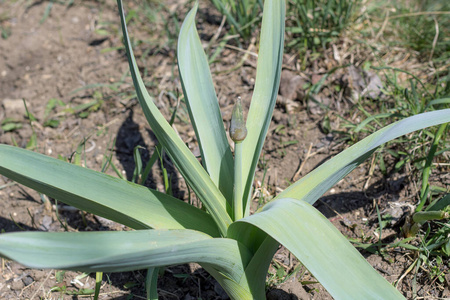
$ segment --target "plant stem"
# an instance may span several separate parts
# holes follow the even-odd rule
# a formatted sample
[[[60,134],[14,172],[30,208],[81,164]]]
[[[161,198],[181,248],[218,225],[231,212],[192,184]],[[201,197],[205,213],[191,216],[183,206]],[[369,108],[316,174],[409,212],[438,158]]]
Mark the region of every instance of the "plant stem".
[[[243,189],[242,166],[242,142],[235,142],[235,146],[234,169],[234,192],[233,199],[234,219],[235,221],[243,218]]]
[[[96,281],[95,290],[94,299],[96,300],[98,299],[101,286],[102,282],[103,272],[96,272]]]
[[[235,221],[243,218],[243,199],[242,156],[243,147],[242,142],[247,136],[247,131],[244,119],[242,106],[240,97],[239,96],[233,108],[230,125],[230,135],[231,139],[235,142],[234,173],[234,182],[233,207],[234,219]]]
[[[155,267],[156,268],[149,268],[147,271],[146,282],[147,300],[156,300],[158,299],[157,286],[157,282],[158,278],[159,268]]]

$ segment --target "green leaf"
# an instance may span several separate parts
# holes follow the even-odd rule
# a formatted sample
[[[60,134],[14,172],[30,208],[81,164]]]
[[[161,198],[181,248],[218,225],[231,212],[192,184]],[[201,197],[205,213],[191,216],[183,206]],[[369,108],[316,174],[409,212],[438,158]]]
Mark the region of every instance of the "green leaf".
[[[271,119],[276,101],[280,81],[284,40],[285,5],[285,1],[270,0],[266,0],[264,6],[262,23],[260,47],[258,56],[257,71],[254,91],[246,123],[248,132],[246,139],[243,142],[243,178],[246,178],[244,193],[244,208],[247,207],[245,215],[249,214],[249,199],[253,182],[255,170]]]
[[[227,228],[232,221],[227,212],[225,198],[195,157],[168,123],[153,102],[147,91],[139,72],[130,44],[121,0],[117,0],[119,8],[125,46],[132,76],[138,99],[143,109],[145,115],[155,135],[177,167],[180,172],[213,217],[222,235],[225,236]]]
[[[227,200],[229,214],[231,211],[231,206],[233,187],[233,158],[224,128],[224,126],[207,59],[202,47],[200,39],[195,26],[195,17],[198,6],[198,1],[185,19],[181,28],[178,41],[178,65],[183,89],[191,121],[197,137],[202,157],[202,161],[212,180],[220,190]]]
[[[450,122],[450,108],[444,110],[434,111],[420,114],[401,120],[383,128],[372,134],[329,160],[292,185],[277,196],[272,201],[283,198],[289,198],[300,199],[312,204],[329,189],[353,170],[372,154],[379,146],[389,141],[414,131],[448,122]]]
[[[226,276],[234,280],[240,279],[251,256],[247,248],[235,240],[223,238],[212,238],[205,234],[191,230],[136,230],[138,231],[104,232],[29,232],[8,233],[0,235],[0,256],[14,260],[31,268],[39,269],[44,268],[76,270],[86,272],[120,272],[196,262],[212,268]]]
[[[266,276],[274,255],[279,247],[279,243],[265,232],[258,228],[252,225],[244,223],[233,223],[228,230],[228,237],[237,240],[246,246],[253,254],[253,255],[245,270],[245,276],[243,276],[240,283],[245,286],[248,286],[253,295],[253,299],[265,299],[265,292]]]
[[[211,1],[216,7],[220,12],[226,16],[228,22],[233,25],[236,30],[242,35],[241,27],[234,17],[231,11],[224,5],[223,0],[211,0]]]
[[[446,194],[441,198],[434,201],[426,208],[426,211],[436,211],[443,210],[450,205],[450,194]]]
[[[318,211],[308,203],[294,199],[284,198],[266,205],[261,212],[242,219],[230,226],[229,231],[239,235],[241,231],[250,230],[246,225],[251,224],[264,231],[292,252],[330,293],[336,299],[404,299],[400,293],[378,273],[372,267],[333,225]]]
[[[1,125],[1,129],[5,132],[13,131],[19,129],[20,129],[24,126],[20,123],[12,120],[4,120]]]
[[[250,261],[245,270],[245,276],[242,277],[240,284],[244,286],[248,286],[252,293],[254,299],[264,299],[265,295],[265,290],[267,273],[273,258],[279,247],[279,243],[270,236],[263,232],[265,236],[260,245],[258,249],[252,257],[251,261]]]
[[[146,281],[145,285],[146,285],[147,300],[158,300],[157,285],[159,269],[158,267],[152,267],[154,268],[150,268],[147,270]]]
[[[157,228],[177,229],[186,228],[198,230],[217,237],[219,233],[212,219],[208,214],[182,201],[167,195],[133,183],[98,172],[84,168],[34,152],[7,145],[0,145],[0,174],[65,203],[123,224],[136,229]]]

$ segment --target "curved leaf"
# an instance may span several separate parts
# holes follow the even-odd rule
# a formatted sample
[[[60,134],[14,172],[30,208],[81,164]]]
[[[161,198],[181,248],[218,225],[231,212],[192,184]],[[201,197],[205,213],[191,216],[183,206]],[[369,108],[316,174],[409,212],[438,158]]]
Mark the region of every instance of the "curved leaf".
[[[274,255],[278,249],[279,243],[265,232],[262,230],[252,225],[244,223],[234,223],[229,227],[227,236],[236,240],[247,246],[253,255],[245,270],[245,276],[242,277],[241,284],[248,287],[255,299],[265,299],[265,292],[266,276]]]
[[[285,190],[271,201],[283,198],[289,198],[300,199],[312,204],[329,189],[353,170],[373,153],[377,147],[387,142],[405,134],[431,126],[438,125],[443,123],[450,122],[450,109],[428,112],[409,117],[394,123],[379,130],[329,160],[308,174]]]
[[[308,203],[294,199],[284,198],[266,205],[261,212],[237,221],[229,227],[229,232],[236,232],[249,230],[246,223],[252,224],[264,231],[294,254],[329,292],[336,299],[404,299],[402,295],[389,283],[371,267],[361,255],[323,215]]]
[[[279,247],[279,243],[270,236],[263,232],[266,236],[260,245],[258,249],[252,257],[250,261],[245,270],[245,276],[242,277],[240,284],[244,286],[248,286],[251,292],[254,297],[253,299],[265,299],[265,293],[266,279],[269,268],[273,258]]]
[[[254,298],[252,294],[247,287],[244,287],[238,283],[238,282],[207,265],[201,264],[204,269],[215,278],[222,287],[226,292],[231,299],[236,300],[253,300],[258,298]]]
[[[0,145],[0,173],[18,182],[65,203],[112,220],[136,229],[154,228],[167,229],[178,229],[187,228],[202,231],[212,236],[219,236],[218,230],[212,218],[206,213],[180,200],[170,196],[127,181],[65,162],[30,151],[7,145]]]
[[[225,133],[224,126],[207,59],[202,47],[200,39],[195,26],[195,17],[198,6],[198,1],[185,19],[181,28],[178,41],[178,65],[183,89],[191,121],[196,133],[202,156],[202,161],[212,180],[220,190],[227,200],[229,213],[231,213],[231,206],[233,187],[233,158],[227,138]]]
[[[240,243],[232,239],[220,238],[212,238],[205,234],[191,230],[137,230],[137,231],[107,232],[24,232],[0,234],[0,255],[32,268],[47,268],[76,270],[86,272],[119,272],[195,262],[208,266],[236,281],[240,279],[251,255],[248,249]]]
[[[249,215],[249,201],[247,200],[250,196],[255,170],[271,119],[276,101],[280,81],[284,41],[285,1],[273,0],[266,0],[264,4],[260,46],[259,50],[255,86],[249,110],[246,124],[248,132],[242,146],[243,150],[243,178],[246,178],[244,193],[244,208],[246,208],[245,215]]]
[[[150,125],[159,142],[163,145],[170,157],[174,162],[180,172],[213,217],[222,235],[225,236],[227,228],[232,221],[227,212],[226,205],[226,201],[217,187],[195,157],[171,127],[153,102],[147,91],[139,72],[133,53],[128,35],[123,8],[121,0],[117,0],[121,21],[124,38],[124,42],[131,73],[139,102]]]

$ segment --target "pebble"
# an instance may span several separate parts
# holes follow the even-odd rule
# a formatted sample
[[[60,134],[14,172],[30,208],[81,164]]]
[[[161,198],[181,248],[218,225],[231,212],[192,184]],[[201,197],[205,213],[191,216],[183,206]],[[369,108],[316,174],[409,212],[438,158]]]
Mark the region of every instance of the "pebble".
[[[281,74],[280,89],[280,94],[284,97],[292,101],[293,100],[300,99],[304,96],[302,92],[304,86],[306,82],[302,77],[292,72],[287,70],[283,70]]]
[[[48,230],[50,226],[53,221],[51,216],[46,215],[46,216],[43,217],[42,222],[40,228],[40,229],[44,230]]]
[[[22,279],[22,280],[25,286],[27,286],[31,284],[34,280],[31,276],[27,276]]]
[[[47,272],[42,270],[34,270],[32,278],[31,276],[29,276],[33,279],[37,281],[38,281],[44,278],[48,275],[48,270]]]
[[[7,98],[2,101],[2,105],[4,109],[6,116],[12,118],[18,118],[23,116],[27,113],[26,112],[23,100],[21,99],[9,99]]]
[[[25,285],[24,284],[22,280],[14,281],[16,280],[14,280],[11,286],[11,289],[14,290],[19,290],[23,289]]]

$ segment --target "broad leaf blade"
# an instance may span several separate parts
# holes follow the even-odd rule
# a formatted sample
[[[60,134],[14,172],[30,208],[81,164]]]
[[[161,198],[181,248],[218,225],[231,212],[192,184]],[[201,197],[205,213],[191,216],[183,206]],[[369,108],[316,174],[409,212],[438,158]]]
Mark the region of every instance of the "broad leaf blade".
[[[187,16],[181,28],[178,41],[178,63],[182,85],[191,121],[196,133],[202,156],[202,161],[212,180],[224,195],[229,204],[229,212],[231,212],[231,206],[233,187],[233,158],[225,132],[224,126],[207,59],[202,47],[200,39],[195,26],[195,17],[198,5],[198,1]]]
[[[279,243],[270,236],[264,233],[266,236],[260,245],[257,251],[255,252],[245,270],[245,275],[241,279],[240,284],[244,286],[248,286],[252,293],[254,299],[264,299],[265,295],[266,279],[269,268],[273,258],[279,247]]]
[[[107,232],[25,232],[0,234],[0,255],[18,262],[32,268],[48,268],[77,270],[87,272],[119,272],[195,262],[209,266],[234,280],[238,280],[242,275],[245,265],[250,258],[250,252],[241,244],[235,240],[223,238],[214,238],[199,232],[191,230],[137,230],[139,231]]]
[[[329,189],[353,170],[372,154],[379,146],[402,135],[431,126],[442,124],[450,121],[450,108],[444,110],[434,111],[420,114],[406,118],[381,129],[337,155],[320,166],[279,194],[274,200],[282,198],[289,198],[300,199],[312,204]]]
[[[162,145],[176,165],[180,172],[213,217],[222,235],[225,236],[227,228],[232,221],[227,212],[226,205],[226,200],[217,187],[195,157],[171,127],[153,102],[147,91],[139,72],[132,50],[128,34],[121,0],[117,0],[119,9],[125,46],[129,63],[131,73],[139,102],[152,129],[158,140]]]
[[[253,255],[245,270],[245,276],[242,277],[241,284],[249,287],[254,299],[264,299],[265,295],[266,276],[274,255],[279,247],[279,242],[274,239],[264,231],[254,226],[247,223],[240,222],[238,223],[233,223],[229,228],[227,237],[237,240],[246,246],[250,250]]]
[[[112,220],[136,229],[152,228],[165,229],[178,229],[187,228],[202,231],[212,236],[218,236],[219,232],[212,218],[206,213],[180,200],[170,196],[133,183],[91,170],[84,168],[30,151],[7,145],[0,145],[0,173],[9,178],[65,203]]]
[[[254,225],[264,231],[292,252],[330,293],[336,299],[404,299],[398,291],[371,267],[361,255],[331,223],[318,211],[308,203],[294,199],[284,198],[266,205],[261,212],[242,219],[230,226],[229,231],[237,231],[248,230],[247,223]]]
[[[280,81],[284,40],[285,1],[277,0],[266,0],[264,5],[261,34],[260,48],[258,56],[257,71],[254,91],[247,119],[247,136],[243,143],[243,170],[244,178],[246,178],[244,194],[244,201],[248,201],[251,191],[255,170],[271,119],[276,101]],[[244,208],[249,206],[244,204]]]

